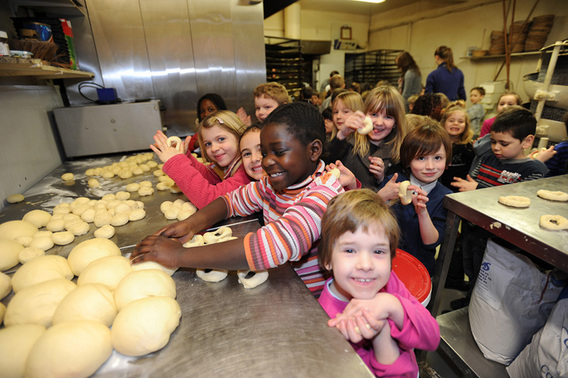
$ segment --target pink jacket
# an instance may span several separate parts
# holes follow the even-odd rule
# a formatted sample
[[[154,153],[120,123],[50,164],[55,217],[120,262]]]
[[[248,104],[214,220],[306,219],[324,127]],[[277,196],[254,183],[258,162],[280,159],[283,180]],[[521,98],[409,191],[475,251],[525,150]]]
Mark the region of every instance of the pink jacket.
[[[192,155],[183,155],[179,154],[169,159],[164,165],[162,169],[168,176],[174,180],[177,185],[191,202],[199,209],[204,207],[215,199],[240,187],[249,183],[251,180],[245,171],[242,164],[233,175],[223,180],[211,169],[206,165],[201,163]]]

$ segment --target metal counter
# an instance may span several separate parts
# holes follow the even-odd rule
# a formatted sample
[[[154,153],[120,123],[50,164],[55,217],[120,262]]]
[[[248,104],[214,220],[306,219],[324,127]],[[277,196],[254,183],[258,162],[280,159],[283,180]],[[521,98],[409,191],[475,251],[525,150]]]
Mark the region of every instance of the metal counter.
[[[328,317],[292,268],[287,264],[270,271],[268,281],[254,289],[244,289],[233,272],[224,280],[218,283],[207,283],[196,277],[194,269],[180,269],[173,275],[177,288],[177,297],[182,313],[180,325],[173,333],[167,346],[157,352],[137,358],[123,356],[115,352],[95,375],[103,377],[147,376],[194,377],[238,376],[301,377],[327,376],[332,377],[373,377],[371,373],[350,345],[338,331],[327,327]],[[0,223],[21,218],[27,212],[33,209],[51,210],[58,203],[71,201],[80,195],[96,199],[107,193],[123,190],[127,183],[149,180],[156,184],[158,180],[150,173],[124,180],[118,178],[104,179],[98,177],[104,189],[91,189],[86,184],[88,178],[84,174],[85,169],[108,165],[123,156],[111,156],[64,163],[24,194],[26,198],[24,202],[8,206],[0,212]],[[112,239],[125,254],[132,252],[133,246],[145,236],[174,221],[167,221],[158,208],[164,200],[186,199],[183,194],[156,191],[153,196],[141,197],[133,194],[132,199],[139,199],[145,203],[147,215],[145,219],[116,228],[116,234]],[[260,227],[255,217],[230,219],[222,223],[232,227],[234,235],[241,236]],[[95,228],[92,224],[89,233],[76,238],[72,244],[51,249],[47,252],[66,256],[76,244],[92,237]],[[76,181],[67,185],[60,178],[65,171],[74,173]],[[6,304],[10,296],[1,301]]]

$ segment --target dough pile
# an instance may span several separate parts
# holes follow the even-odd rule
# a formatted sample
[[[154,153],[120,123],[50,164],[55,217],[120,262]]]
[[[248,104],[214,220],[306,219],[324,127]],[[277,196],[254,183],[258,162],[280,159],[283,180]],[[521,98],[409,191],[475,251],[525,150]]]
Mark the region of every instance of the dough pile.
[[[92,262],[106,256],[121,256],[121,251],[115,243],[107,239],[99,238],[94,238],[82,242],[75,246],[69,254],[68,259],[69,267],[70,265],[72,271],[75,275],[79,276],[86,267]]]
[[[188,218],[195,213],[197,209],[191,202],[185,201],[181,199],[178,199],[174,201],[166,201],[162,202],[160,206],[160,210],[164,215],[166,219],[171,220],[178,219],[176,220],[181,221]]]

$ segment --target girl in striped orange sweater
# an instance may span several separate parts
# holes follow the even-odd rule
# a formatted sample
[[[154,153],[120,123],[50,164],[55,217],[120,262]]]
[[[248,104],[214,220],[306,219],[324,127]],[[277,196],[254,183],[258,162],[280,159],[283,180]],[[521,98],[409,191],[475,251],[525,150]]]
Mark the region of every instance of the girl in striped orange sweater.
[[[324,148],[325,130],[323,118],[317,109],[309,104],[299,102],[280,106],[265,120],[261,131],[262,165],[267,175],[259,181],[253,182],[215,200],[186,220],[168,226],[147,237],[139,243],[131,256],[132,262],[155,261],[167,267],[189,267],[205,269],[244,270],[260,271],[279,266],[289,261],[314,295],[318,297],[323,287],[324,277],[317,261],[317,247],[321,231],[321,219],[329,201],[343,190],[338,178],[326,172],[324,163],[320,158]],[[191,239],[196,232],[230,217],[250,215],[262,210],[265,226],[240,238],[209,246],[185,248],[181,244]]]

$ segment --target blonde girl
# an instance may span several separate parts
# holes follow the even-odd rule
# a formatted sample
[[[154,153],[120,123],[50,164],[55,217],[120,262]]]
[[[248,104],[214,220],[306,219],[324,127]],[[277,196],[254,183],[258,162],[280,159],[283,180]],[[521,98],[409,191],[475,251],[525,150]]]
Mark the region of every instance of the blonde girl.
[[[335,139],[331,141],[328,147],[332,157],[331,161],[339,160],[351,171],[364,187],[376,190],[386,175],[390,175],[399,169],[400,154],[400,147],[406,131],[406,122],[403,97],[394,86],[379,86],[370,91],[364,103],[364,112],[358,111],[349,116],[343,125],[339,128]],[[371,120],[373,127],[372,131],[364,136],[355,131],[363,128],[366,117]]]
[[[220,110],[209,115],[202,122],[198,131],[198,139],[204,163],[199,162],[193,155],[180,152],[174,147],[167,144],[167,137],[159,130],[154,137],[156,144],[150,146],[164,164],[162,170],[175,181],[177,185],[191,202],[199,209],[203,207],[218,197],[251,182],[242,164],[239,146],[240,137],[244,129],[242,122],[236,114],[227,110]]]
[[[335,126],[330,136],[329,140],[333,139],[337,133],[337,130],[343,126],[347,118],[352,114],[357,111],[363,111],[363,101],[361,96],[358,92],[346,91],[348,92],[343,92],[337,95],[333,101],[333,121]]]
[[[505,91],[499,98],[497,105],[497,114],[501,113],[504,110],[508,107],[518,105],[522,105],[522,100],[520,96],[516,93],[511,91]],[[496,116],[492,118],[486,119],[483,123],[480,134],[480,138],[490,133],[493,124],[496,118]]]

